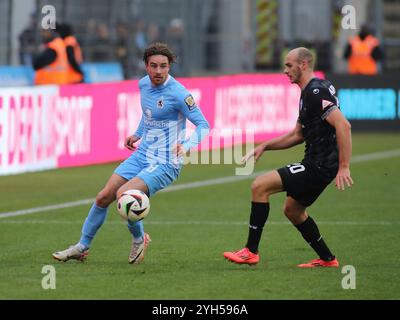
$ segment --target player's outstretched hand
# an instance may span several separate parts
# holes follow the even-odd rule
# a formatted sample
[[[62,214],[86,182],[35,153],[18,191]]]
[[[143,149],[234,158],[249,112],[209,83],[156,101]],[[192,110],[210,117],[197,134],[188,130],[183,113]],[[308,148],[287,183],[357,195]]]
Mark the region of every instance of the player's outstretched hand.
[[[265,146],[261,145],[253,149],[244,156],[241,161],[243,163],[241,164],[246,164],[250,159],[254,157],[254,161],[257,162],[259,158],[260,158],[264,151],[264,147]]]
[[[132,151],[134,151],[138,148],[135,145],[135,144],[139,139],[135,136],[130,136],[125,139],[125,141],[124,146],[128,149]]]
[[[339,190],[345,190],[345,186],[350,187],[353,185],[353,181],[350,175],[350,171],[349,168],[339,168],[335,181],[336,186],[338,189]]]

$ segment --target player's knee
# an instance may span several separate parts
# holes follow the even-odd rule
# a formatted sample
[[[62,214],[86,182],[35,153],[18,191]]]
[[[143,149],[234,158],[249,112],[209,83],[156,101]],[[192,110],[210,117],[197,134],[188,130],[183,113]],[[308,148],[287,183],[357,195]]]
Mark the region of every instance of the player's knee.
[[[284,213],[289,220],[293,217],[294,217],[296,213],[294,209],[291,205],[285,204],[283,209]]]
[[[110,194],[103,190],[99,192],[96,197],[96,204],[101,207],[104,208],[108,207],[115,199],[115,196],[110,195]]]
[[[302,223],[307,217],[307,216],[306,212],[290,205],[286,204],[285,203],[284,209],[284,213],[288,220],[292,222],[295,225]]]
[[[268,195],[267,189],[264,183],[262,183],[261,179],[256,178],[253,182],[251,186],[251,188],[253,196],[256,195],[261,196],[261,195],[265,196]]]

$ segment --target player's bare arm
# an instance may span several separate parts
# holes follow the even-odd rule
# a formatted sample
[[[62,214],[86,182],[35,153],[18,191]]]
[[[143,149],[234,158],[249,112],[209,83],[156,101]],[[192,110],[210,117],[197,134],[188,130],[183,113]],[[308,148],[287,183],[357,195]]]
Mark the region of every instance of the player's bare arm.
[[[135,144],[140,138],[134,135],[127,137],[125,140],[124,146],[128,149],[132,151],[134,151],[138,148],[135,145]]]
[[[349,188],[353,183],[350,173],[350,161],[352,149],[351,131],[351,127],[350,123],[346,120],[341,111],[337,109],[330,114],[326,119],[330,125],[334,127],[336,131],[337,142],[339,151],[339,167],[338,172],[335,179],[335,184],[339,190],[344,190],[346,184]]]
[[[301,128],[301,125],[298,121],[295,128],[290,132],[286,134],[270,140],[263,143],[258,146],[246,154],[242,159],[242,163],[246,163],[250,158],[254,157],[256,162],[266,150],[280,150],[289,148],[299,144],[304,141]]]

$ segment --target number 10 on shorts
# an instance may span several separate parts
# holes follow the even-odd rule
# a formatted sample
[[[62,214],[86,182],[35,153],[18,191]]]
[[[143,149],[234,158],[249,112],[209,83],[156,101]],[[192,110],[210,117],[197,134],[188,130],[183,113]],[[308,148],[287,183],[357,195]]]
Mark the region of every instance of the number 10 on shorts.
[[[294,164],[287,165],[287,166],[292,174],[294,174],[305,171],[305,166],[300,163],[292,163]]]

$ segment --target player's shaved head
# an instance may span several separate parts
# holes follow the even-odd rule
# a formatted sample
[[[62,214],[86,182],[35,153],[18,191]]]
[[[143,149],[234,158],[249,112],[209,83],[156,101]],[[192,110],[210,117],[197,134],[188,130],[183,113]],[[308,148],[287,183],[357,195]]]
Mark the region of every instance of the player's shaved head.
[[[297,60],[298,63],[301,63],[306,62],[310,69],[313,70],[314,68],[314,57],[311,51],[308,49],[304,47],[299,47],[294,49],[289,52],[288,56],[290,55]]]
[[[309,49],[303,47],[299,47],[290,51],[287,55],[285,59],[284,66],[285,64],[284,72],[288,77],[291,83],[295,83],[299,85],[302,90],[308,82],[315,76],[313,72],[315,62],[314,61],[314,57],[312,53]]]

